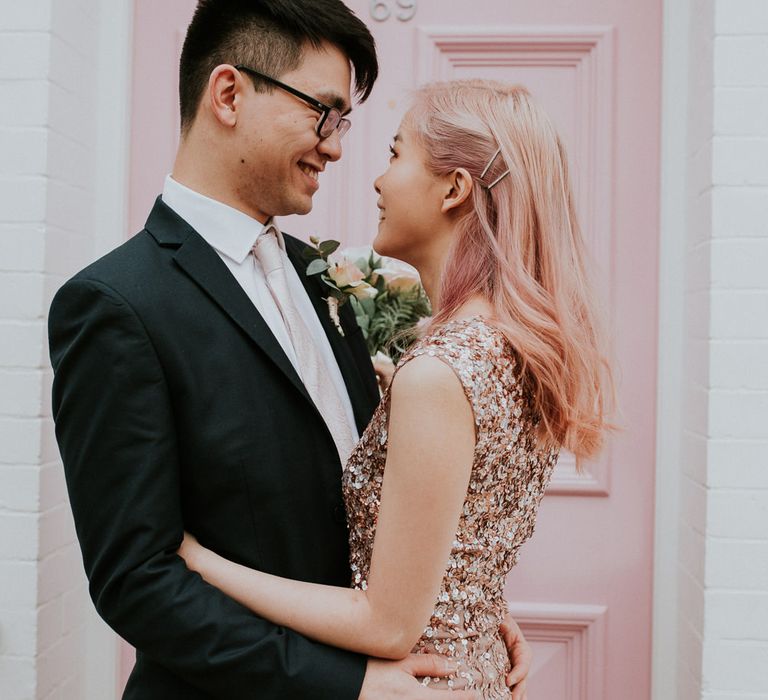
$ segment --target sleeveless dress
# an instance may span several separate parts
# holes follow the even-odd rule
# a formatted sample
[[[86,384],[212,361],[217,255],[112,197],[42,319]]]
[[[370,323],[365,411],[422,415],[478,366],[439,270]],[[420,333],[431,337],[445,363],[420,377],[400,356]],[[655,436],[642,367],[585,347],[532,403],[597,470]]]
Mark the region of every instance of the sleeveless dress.
[[[455,675],[447,679],[425,678],[421,682],[435,688],[468,688],[478,691],[484,700],[510,699],[511,694],[505,684],[505,675],[510,669],[507,652],[498,628],[506,613],[503,589],[506,576],[517,560],[519,548],[532,535],[537,511],[557,458],[557,449],[539,450],[535,438],[536,419],[519,379],[517,358],[505,336],[480,316],[448,322],[417,341],[398,363],[396,371],[410,360],[424,354],[439,358],[454,370],[473,409],[476,431],[476,445],[468,490],[433,614],[413,653],[435,653],[456,658],[460,667]],[[343,471],[343,489],[349,524],[352,586],[365,590],[370,565],[387,451],[389,396],[388,389]]]

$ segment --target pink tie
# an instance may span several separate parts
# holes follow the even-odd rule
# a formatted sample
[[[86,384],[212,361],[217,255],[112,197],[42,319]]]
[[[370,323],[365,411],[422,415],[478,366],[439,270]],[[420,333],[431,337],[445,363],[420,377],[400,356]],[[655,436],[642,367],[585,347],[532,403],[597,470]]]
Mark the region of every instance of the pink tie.
[[[268,287],[283,318],[298,361],[298,372],[310,396],[327,424],[336,445],[343,468],[356,443],[339,393],[327,370],[319,350],[292,299],[275,227],[271,223],[258,238],[253,248],[254,255],[264,270]]]

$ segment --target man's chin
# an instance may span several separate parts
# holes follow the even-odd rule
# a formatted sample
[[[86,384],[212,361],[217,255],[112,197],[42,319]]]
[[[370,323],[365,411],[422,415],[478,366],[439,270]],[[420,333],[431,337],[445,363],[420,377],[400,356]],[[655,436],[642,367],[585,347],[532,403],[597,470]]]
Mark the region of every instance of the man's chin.
[[[286,204],[280,211],[276,212],[275,216],[306,215],[313,209],[313,202],[311,197],[301,197],[303,198],[298,198],[291,202]]]
[[[307,203],[299,207],[297,207],[296,214],[303,215],[310,213],[313,207],[313,202],[311,198]]]

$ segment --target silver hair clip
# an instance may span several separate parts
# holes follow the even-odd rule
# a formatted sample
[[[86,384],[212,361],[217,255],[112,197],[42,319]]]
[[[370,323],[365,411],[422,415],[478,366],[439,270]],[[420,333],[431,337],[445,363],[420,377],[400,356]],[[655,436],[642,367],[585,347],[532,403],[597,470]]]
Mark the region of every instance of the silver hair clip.
[[[480,177],[481,181],[484,178],[501,152],[499,147],[490,160],[481,174]],[[499,176],[494,182],[486,186],[486,189],[490,190],[509,174],[510,174],[510,170],[508,168],[504,173]]]

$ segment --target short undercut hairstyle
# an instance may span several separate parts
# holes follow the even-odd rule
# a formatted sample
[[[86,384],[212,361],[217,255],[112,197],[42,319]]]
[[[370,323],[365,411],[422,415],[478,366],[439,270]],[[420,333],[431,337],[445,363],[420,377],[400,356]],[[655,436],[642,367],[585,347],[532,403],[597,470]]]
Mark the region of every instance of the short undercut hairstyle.
[[[213,70],[221,64],[242,64],[276,78],[300,66],[304,47],[318,48],[324,42],[334,45],[348,57],[354,72],[355,93],[361,102],[368,97],[379,72],[374,40],[365,24],[340,0],[199,0],[192,20],[188,28],[181,55],[179,81],[181,128],[183,134],[191,126]],[[254,82],[256,89],[268,90],[272,87]]]

